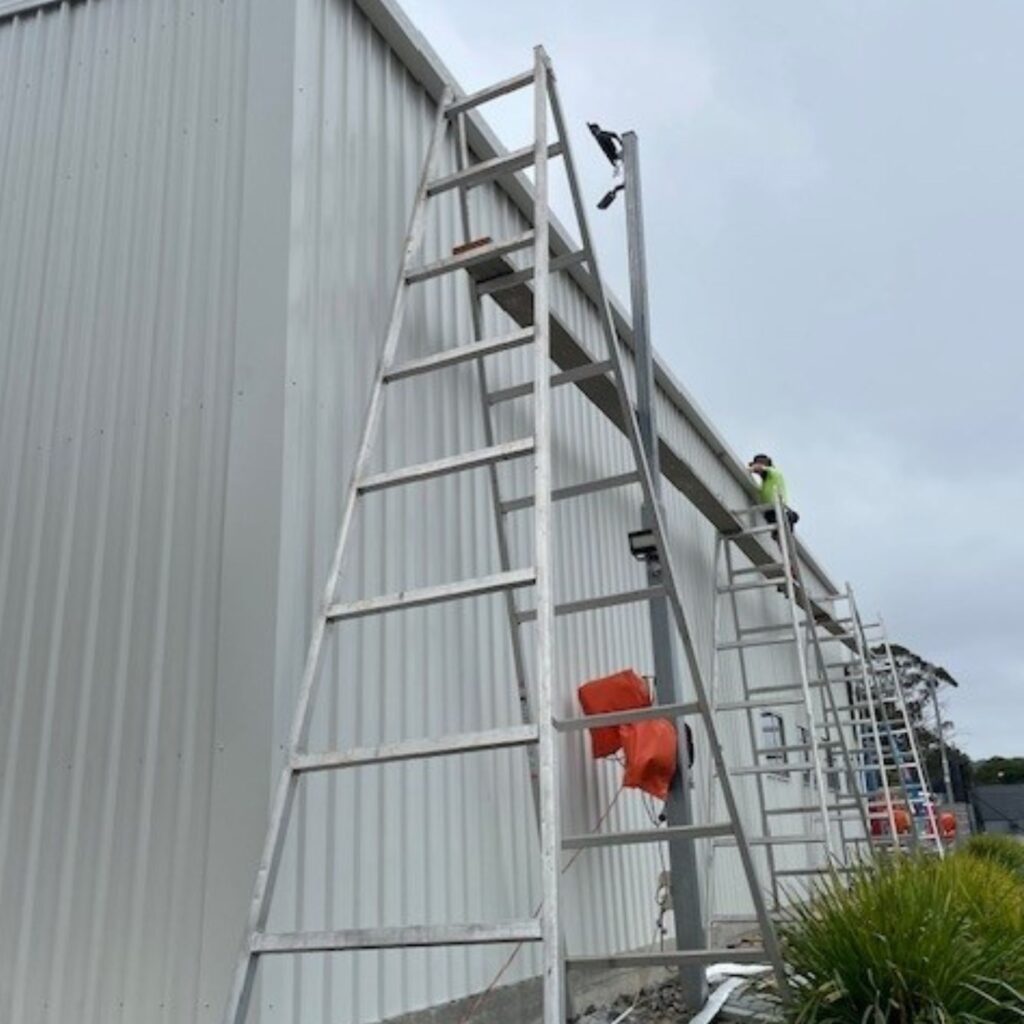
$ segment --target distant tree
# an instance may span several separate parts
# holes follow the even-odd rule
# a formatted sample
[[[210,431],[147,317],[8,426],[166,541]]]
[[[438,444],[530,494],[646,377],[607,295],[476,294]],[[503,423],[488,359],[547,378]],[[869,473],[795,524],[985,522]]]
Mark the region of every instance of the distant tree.
[[[1011,784],[1024,782],[1024,757],[1006,757],[997,756],[973,763],[974,778],[976,783],[987,785]]]
[[[958,687],[958,683],[945,669],[929,662],[908,648],[892,643],[891,649],[911,724],[914,729],[932,792],[946,792],[940,743],[934,709],[933,690],[940,694],[945,686]],[[952,742],[953,723],[943,715],[942,733],[951,779],[953,793],[946,798],[959,802],[968,802],[971,785],[976,780],[970,758]],[[875,653],[882,654],[884,648],[876,648]]]

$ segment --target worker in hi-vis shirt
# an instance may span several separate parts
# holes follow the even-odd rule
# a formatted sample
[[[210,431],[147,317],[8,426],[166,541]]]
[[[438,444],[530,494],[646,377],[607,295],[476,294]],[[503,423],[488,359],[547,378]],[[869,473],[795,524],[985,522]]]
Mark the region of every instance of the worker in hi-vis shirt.
[[[771,506],[778,497],[786,514],[791,532],[800,518],[797,512],[789,507],[787,501],[787,492],[785,479],[780,469],[775,466],[772,459],[767,454],[756,454],[748,466],[749,471],[759,480],[758,503]],[[774,508],[769,508],[763,512],[766,519],[771,525],[776,523],[776,513]],[[778,542],[778,532],[774,530],[772,537]]]

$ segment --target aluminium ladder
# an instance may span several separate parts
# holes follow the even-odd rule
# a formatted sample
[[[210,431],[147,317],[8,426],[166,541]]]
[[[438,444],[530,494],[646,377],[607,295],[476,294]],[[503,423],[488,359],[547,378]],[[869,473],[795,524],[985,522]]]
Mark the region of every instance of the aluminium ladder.
[[[944,856],[945,850],[938,824],[934,801],[920,755],[916,733],[883,620],[879,617],[877,623],[861,624],[864,654],[869,673],[875,681],[882,728],[884,767],[896,774],[910,820],[913,846]],[[923,831],[920,822],[922,816],[926,821]],[[916,810],[920,805],[924,814],[918,814]]]
[[[849,690],[848,719],[857,739],[857,747],[852,752],[860,761],[857,769],[862,790],[869,805],[868,816],[872,824],[884,825],[882,829],[872,829],[873,845],[879,848],[891,847],[898,852],[906,846],[919,849],[923,842],[942,856],[944,852],[920,759],[917,741],[882,622],[866,623],[861,618],[852,589],[848,584],[845,591],[819,598],[824,603],[845,603],[848,610],[841,620],[854,631],[853,660],[833,663],[828,668],[842,672],[838,678]],[[900,832],[895,811],[901,800],[910,814],[909,831],[905,838]],[[917,802],[924,804],[929,830],[922,836],[917,814],[913,814],[915,793],[921,794]],[[874,648],[868,634],[880,632]]]
[[[715,644],[712,677],[713,712],[717,715],[740,713],[745,720],[745,741],[753,755],[753,763],[732,768],[732,776],[753,778],[757,820],[749,841],[762,848],[773,909],[778,910],[784,902],[783,880],[851,866],[868,834],[867,810],[857,780],[851,748],[852,730],[841,719],[842,708],[836,700],[835,681],[828,679],[823,643],[850,640],[848,632],[834,632],[834,623],[816,607],[800,577],[795,542],[780,499],[773,503],[733,511],[741,527],[720,532],[716,540],[712,621]],[[802,741],[763,744],[760,717],[789,708],[804,717]],[[743,539],[771,534],[779,545],[779,561],[737,566],[735,545]],[[748,661],[755,650],[778,651],[795,662],[787,683],[768,683]],[[802,868],[780,865],[779,848],[823,848],[828,867]],[[804,777],[811,798],[799,797],[796,803],[769,800],[769,780],[773,777],[789,784]],[[782,592],[786,607],[785,621],[764,621],[765,603],[759,596],[774,589]],[[716,844],[707,847],[706,898],[709,925],[730,920],[713,914],[712,905]],[[762,515],[774,511],[775,524],[765,524]],[[709,788],[706,798],[711,815],[715,804]],[[858,820],[852,823],[844,813],[853,810]],[[822,629],[823,620],[833,625],[833,632]],[[781,832],[772,828],[781,817]],[[726,659],[735,659],[727,671]],[[730,693],[722,693],[728,680]]]
[[[781,987],[787,984],[779,948],[739,815],[678,589],[678,580],[628,393],[614,325],[589,232],[553,73],[543,48],[536,48],[533,69],[474,94],[457,98],[446,88],[423,167],[403,250],[402,265],[320,607],[314,622],[291,729],[287,755],[280,774],[224,1020],[226,1024],[241,1024],[246,1019],[259,960],[268,955],[526,942],[542,945],[543,1024],[561,1024],[565,1018],[564,967],[657,963],[698,964],[724,958],[769,958]],[[539,920],[354,929],[324,932],[270,933],[266,927],[298,785],[308,773],[509,748],[527,748],[540,834],[542,906]],[[494,594],[505,594],[524,724],[469,734],[431,737],[345,751],[309,751],[308,742],[325,636],[335,623]],[[736,842],[761,931],[763,950],[699,950],[566,958],[562,945],[559,857],[563,849],[665,841],[671,835],[689,840],[728,835]],[[557,734],[643,718],[695,716],[703,723],[728,820],[695,825],[567,837],[561,835]],[[489,576],[339,603],[337,593],[352,524],[364,495],[478,468],[489,470],[502,568]],[[690,669],[694,702],[588,718],[555,719],[553,669],[554,617],[645,600],[665,595]],[[483,449],[382,473],[368,473],[389,384],[466,363],[476,363],[484,384],[483,358],[532,344],[534,381],[485,398],[488,404],[509,397],[532,395],[533,436],[496,443],[492,423]],[[662,585],[554,605],[552,582],[552,502],[627,484],[639,485],[639,498],[654,510],[652,530],[662,565]],[[397,358],[408,293],[418,283],[466,270],[478,295],[522,294],[530,282],[529,301],[513,311],[523,328],[499,337],[484,338],[478,301],[473,303],[474,341],[404,362]],[[551,476],[551,388],[573,382],[599,406],[613,396],[635,467],[628,475],[553,490]],[[533,229],[507,241],[469,242],[441,260],[419,264],[429,199],[457,190],[464,230],[468,231],[467,189],[534,166]],[[556,322],[550,314],[550,273],[585,263],[593,280],[606,354],[602,361],[573,355],[573,366],[551,375]],[[534,145],[470,166],[465,143],[465,115],[483,103],[531,85],[534,91]],[[582,241],[580,252],[552,256],[549,242],[548,161],[560,156],[564,161]],[[511,567],[503,517],[526,506],[533,514],[533,566]],[[533,495],[503,503],[494,469],[499,462],[533,458]],[[459,169],[449,176],[434,176],[438,157],[452,121],[458,128]],[[525,683],[526,654],[518,626],[532,621],[535,708]],[[532,265],[524,270],[509,263],[508,255],[532,249]],[[512,594],[531,590],[533,608],[520,609]],[[558,139],[548,145],[549,103]]]

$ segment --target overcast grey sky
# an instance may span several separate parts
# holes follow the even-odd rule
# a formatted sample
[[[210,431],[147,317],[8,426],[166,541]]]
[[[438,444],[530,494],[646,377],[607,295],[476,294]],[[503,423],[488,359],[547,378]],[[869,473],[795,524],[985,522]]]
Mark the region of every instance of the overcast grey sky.
[[[883,611],[892,639],[945,666],[963,685],[948,701],[959,741],[973,757],[1024,753],[1024,655],[1019,620],[1024,611],[1024,536],[1017,525],[1022,507],[1024,241],[1024,4],[1012,0],[793,2],[526,0],[500,5],[458,0],[403,0],[404,8],[467,89],[479,87],[527,66],[532,45],[542,41],[554,60],[585,186],[596,199],[608,184],[608,168],[589,139],[583,121],[638,131],[642,149],[653,329],[656,348],[741,456],[766,449],[786,471],[804,537],[838,582],[851,579],[864,612]],[[620,297],[628,298],[621,210],[592,216],[606,273]],[[524,112],[510,103],[489,117],[507,145],[525,145],[531,128]]]

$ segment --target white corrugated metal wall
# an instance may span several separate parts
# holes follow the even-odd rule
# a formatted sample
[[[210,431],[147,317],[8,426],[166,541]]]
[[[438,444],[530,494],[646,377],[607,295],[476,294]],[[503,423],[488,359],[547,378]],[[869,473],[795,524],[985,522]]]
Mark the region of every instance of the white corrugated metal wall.
[[[0,22],[0,234],[15,241],[0,252],[0,531],[0,1018],[27,1022],[216,1020],[224,996],[312,615],[327,561],[435,104],[352,0],[197,3],[90,0]],[[275,909],[275,925],[311,927],[507,918],[529,914],[536,900],[530,801],[522,756],[510,753],[313,780],[304,790]],[[340,746],[514,722],[517,714],[505,618],[499,602],[427,610],[339,630],[312,742]],[[467,577],[498,565],[489,502],[481,473],[374,498],[358,534],[347,595]],[[505,952],[449,951],[271,964],[259,993],[264,1020],[372,1020],[483,988]],[[565,880],[571,948],[588,952],[649,942],[659,852],[645,849],[586,854]],[[464,369],[401,388],[387,416],[380,468],[468,449],[482,443],[475,376]],[[641,578],[623,548],[635,515],[634,494],[618,491],[558,507],[560,596],[609,591]],[[565,710],[579,680],[629,664],[649,671],[645,617],[640,609],[592,614],[560,623],[559,668]],[[556,482],[583,480],[623,466],[624,443],[572,388],[557,393]],[[667,504],[697,644],[710,665],[712,529],[675,491]],[[464,282],[436,284],[412,305],[406,352],[427,352],[469,335]],[[590,829],[615,791],[616,768],[591,765],[581,739],[564,745],[566,828]],[[744,492],[665,394],[660,397],[660,424],[674,446],[733,505]],[[519,211],[494,191],[477,195],[479,225],[497,237],[523,228]],[[591,310],[576,288],[563,281],[555,301],[565,319],[598,346]],[[440,253],[458,239],[454,202],[431,224],[427,250]],[[498,409],[501,439],[529,433],[529,405],[523,400]],[[495,384],[527,379],[523,357],[494,360]],[[643,807],[631,794],[617,804],[612,822],[642,823]],[[720,884],[719,908],[744,907],[734,870]],[[529,561],[528,515],[520,515],[513,547],[519,565]],[[522,466],[502,472],[509,496],[529,489]],[[776,677],[792,666],[765,656],[762,670]],[[746,746],[736,722],[727,727],[731,745]],[[508,978],[530,973],[527,953]],[[771,781],[781,796],[800,782]]]

